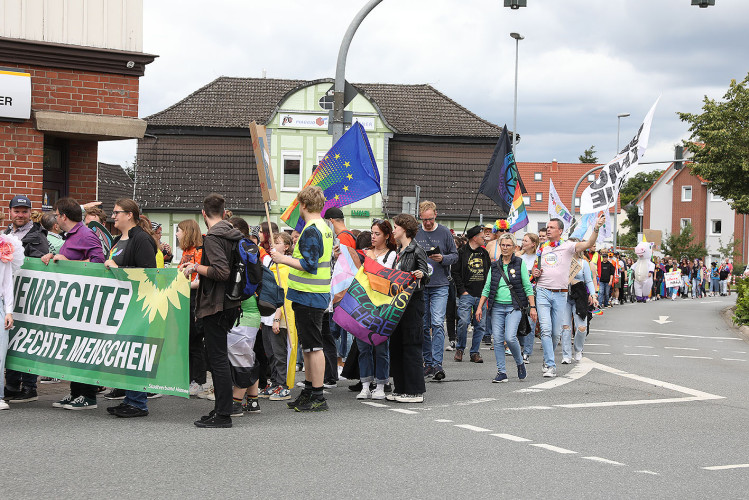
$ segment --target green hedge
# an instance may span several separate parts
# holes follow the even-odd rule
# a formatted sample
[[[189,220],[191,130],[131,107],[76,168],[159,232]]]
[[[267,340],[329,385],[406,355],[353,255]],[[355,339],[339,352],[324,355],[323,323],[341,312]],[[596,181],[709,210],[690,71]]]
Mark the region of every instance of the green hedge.
[[[735,314],[733,318],[734,322],[738,325],[744,325],[749,324],[749,278],[736,278],[736,288],[738,295],[736,305]]]

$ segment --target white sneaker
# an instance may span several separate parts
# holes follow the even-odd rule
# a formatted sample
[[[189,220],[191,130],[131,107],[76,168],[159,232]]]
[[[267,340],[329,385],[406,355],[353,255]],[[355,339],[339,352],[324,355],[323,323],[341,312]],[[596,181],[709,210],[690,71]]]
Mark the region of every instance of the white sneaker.
[[[566,358],[566,357],[562,359],[561,363],[564,364],[571,364],[572,362],[571,358]]]
[[[418,394],[410,395],[404,394],[396,397],[396,402],[405,403],[423,403],[424,399],[422,394]]]
[[[582,360],[582,356],[583,356],[582,352],[576,352],[574,356],[574,360],[577,362],[579,362]]]
[[[10,406],[2,399],[0,399],[0,410],[9,410],[10,408]]]
[[[386,400],[391,401],[397,401],[397,398],[401,396],[402,395],[393,392],[386,394]]]
[[[544,379],[545,378],[553,378],[557,376],[556,369],[556,367],[547,367],[543,374]]]
[[[214,390],[212,387],[196,394],[197,397],[201,399],[214,400],[215,400],[214,392]],[[213,397],[214,399],[210,399]]]
[[[201,384],[196,383],[198,382],[192,381],[189,387],[189,395],[192,396],[196,396],[200,393],[204,391],[205,391],[205,387]]]
[[[371,399],[376,400],[384,400],[386,396],[385,392],[384,391],[384,386],[380,387],[379,384],[376,389],[371,393]]]
[[[369,399],[372,397],[372,393],[370,390],[369,386],[369,382],[365,383],[363,383],[363,387],[361,391],[356,397],[357,400]]]

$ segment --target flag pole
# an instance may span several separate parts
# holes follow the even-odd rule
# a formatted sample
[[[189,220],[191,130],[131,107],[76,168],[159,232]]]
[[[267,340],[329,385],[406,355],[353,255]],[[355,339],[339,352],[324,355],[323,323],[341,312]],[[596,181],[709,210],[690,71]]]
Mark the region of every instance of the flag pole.
[[[463,234],[466,234],[468,224],[469,224],[472,213],[478,198],[479,192],[477,192],[472,206],[467,219],[466,222],[464,229]]]

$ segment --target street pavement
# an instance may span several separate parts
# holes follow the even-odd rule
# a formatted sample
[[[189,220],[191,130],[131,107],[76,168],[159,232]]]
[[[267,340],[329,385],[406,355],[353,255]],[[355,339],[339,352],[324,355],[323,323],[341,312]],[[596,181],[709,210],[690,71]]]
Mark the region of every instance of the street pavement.
[[[39,402],[19,405],[0,413],[0,461],[5,472],[0,498],[100,498],[104,497],[185,498],[503,498],[744,498],[749,497],[749,346],[720,314],[735,301],[736,296],[618,305],[593,320],[582,363],[561,366],[561,352],[557,349],[558,378],[545,380],[541,375],[541,347],[537,341],[525,381],[518,381],[511,357],[507,357],[509,384],[490,383],[496,371],[493,351],[482,345],[483,364],[453,362],[453,352],[445,352],[445,381],[428,383],[424,403],[411,405],[379,401],[357,401],[346,380],[326,392],[331,411],[304,415],[287,409],[285,402],[261,401],[261,413],[234,419],[233,429],[196,429],[191,422],[211,409],[210,401],[169,397],[148,401],[151,413],[147,418],[119,419],[107,415],[102,397],[97,410],[75,412],[51,408],[51,402],[67,392],[67,383],[46,386]]]

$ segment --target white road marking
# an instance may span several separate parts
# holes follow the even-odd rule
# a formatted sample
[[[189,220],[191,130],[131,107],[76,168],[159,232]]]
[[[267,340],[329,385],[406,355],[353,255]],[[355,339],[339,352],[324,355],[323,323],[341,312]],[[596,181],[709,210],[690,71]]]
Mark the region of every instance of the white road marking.
[[[715,466],[703,467],[704,470],[724,470],[742,468],[749,468],[749,464],[735,464],[737,465],[733,465]]]
[[[490,434],[491,436],[495,436],[504,439],[516,442],[529,442],[532,440],[521,437],[508,434],[501,433],[497,433],[495,434]]]
[[[391,408],[388,410],[391,411],[406,414],[418,414],[418,412],[410,410],[405,409]]]
[[[654,404],[669,403],[695,401],[700,401],[704,398],[692,397],[686,397],[684,398],[670,398],[647,400],[610,401],[606,402],[579,403],[571,404],[562,404],[554,405],[555,407],[566,408],[591,408],[604,407],[627,406],[645,405]]]
[[[653,349],[656,347],[652,346],[635,346],[633,347],[638,348]]]
[[[646,470],[640,470],[635,472],[640,473],[651,475],[655,475],[657,476],[661,474],[652,471]]]
[[[701,356],[678,355],[674,355],[673,357],[675,358],[679,358],[698,359],[706,359],[710,360],[714,358],[711,357]]]
[[[741,354],[746,354],[746,351],[732,351],[730,352]]]
[[[653,320],[653,321],[662,325],[667,323],[671,323],[673,321],[669,321],[668,318],[671,316],[659,316],[659,319],[657,320]]]
[[[500,409],[503,410],[512,411],[533,410],[549,410],[554,408],[550,406],[529,406],[527,407],[505,408]]]
[[[542,392],[542,390],[541,389],[525,388],[526,389],[521,389],[514,392],[521,393],[529,393]]]
[[[624,355],[629,356],[635,356],[654,357],[659,357],[659,355],[657,354],[637,353],[623,353]]]
[[[539,443],[537,444],[531,444],[530,446],[538,447],[552,451],[562,454],[577,454],[577,452],[570,450],[562,448],[547,444]]]
[[[375,407],[388,407],[388,405],[380,403],[372,402],[362,402],[362,404],[363,404]]]
[[[469,430],[476,432],[491,432],[491,430],[489,429],[484,428],[471,425],[467,424],[457,424],[459,425],[455,425],[455,427],[461,428]]]
[[[587,350],[583,352],[587,355],[591,354],[594,355],[609,355],[612,353],[606,352],[595,352],[587,351]]]
[[[587,362],[586,364],[585,359],[580,362],[565,375],[557,377],[549,381],[538,384],[527,389],[545,390],[561,386],[578,379],[582,377],[591,371],[593,367],[592,362]]]
[[[453,422],[453,420],[447,419],[435,419],[435,422],[444,423],[449,423]]]
[[[698,348],[680,347],[673,347],[667,346],[663,348],[665,349],[678,350],[683,350],[696,351],[700,350]]]
[[[586,342],[585,345],[588,346],[610,346],[609,344],[601,343],[590,343]]]
[[[747,360],[735,358],[721,358],[722,360],[731,361],[745,361]]]
[[[580,457],[587,460],[589,460],[598,462],[618,466],[625,466],[625,464],[611,460],[595,456],[590,456],[586,457]]]
[[[607,330],[591,329],[591,332],[617,333],[622,334],[638,334],[645,335],[660,336],[665,338],[666,336],[676,338],[693,338],[698,339],[721,340],[730,340],[741,341],[742,339],[734,337],[717,337],[693,335],[676,334],[655,332],[636,332],[613,330]]]

